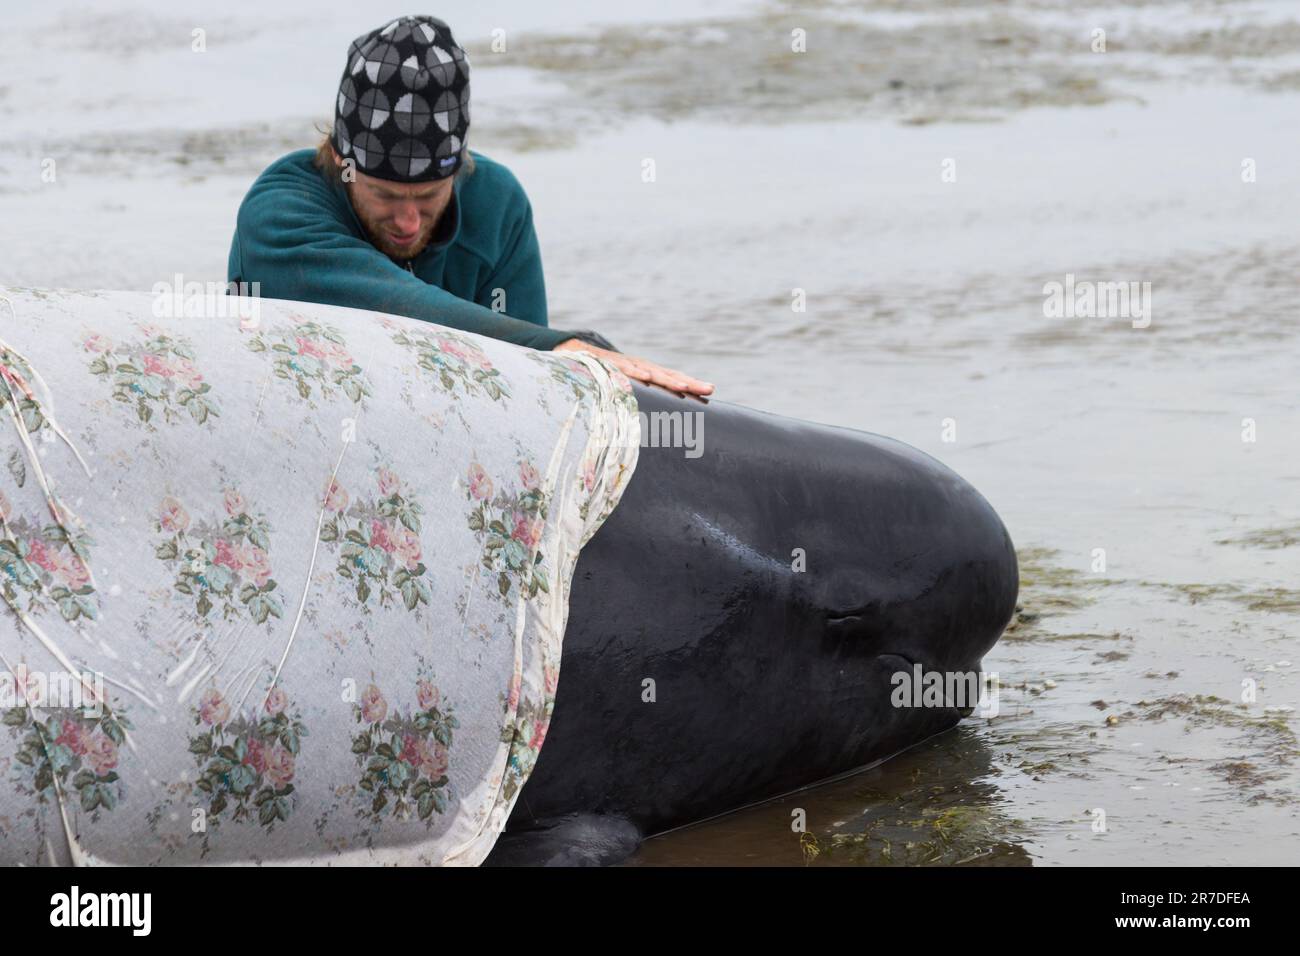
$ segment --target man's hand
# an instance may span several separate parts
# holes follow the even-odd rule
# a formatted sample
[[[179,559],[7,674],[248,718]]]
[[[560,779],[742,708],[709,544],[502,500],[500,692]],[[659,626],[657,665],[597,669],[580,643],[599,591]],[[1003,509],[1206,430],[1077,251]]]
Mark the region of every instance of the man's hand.
[[[683,396],[707,396],[715,390],[712,384],[645,360],[594,346],[575,338],[567,340],[554,347],[554,351],[584,351],[597,356],[609,362],[631,379],[648,384],[656,385]]]

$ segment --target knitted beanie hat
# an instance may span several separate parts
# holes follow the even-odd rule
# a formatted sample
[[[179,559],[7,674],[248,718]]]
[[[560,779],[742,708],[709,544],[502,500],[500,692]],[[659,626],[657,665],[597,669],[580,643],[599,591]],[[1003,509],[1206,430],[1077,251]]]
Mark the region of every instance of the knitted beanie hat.
[[[361,171],[377,178],[401,182],[423,182],[451,177],[458,170],[469,124],[469,61],[445,22],[427,15],[397,19],[352,41],[337,98],[332,142],[341,159],[353,158]]]

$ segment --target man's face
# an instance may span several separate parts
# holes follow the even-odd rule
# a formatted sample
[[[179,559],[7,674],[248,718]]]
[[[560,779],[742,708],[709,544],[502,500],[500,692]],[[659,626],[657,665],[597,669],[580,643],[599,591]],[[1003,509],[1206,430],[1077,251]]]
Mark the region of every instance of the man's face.
[[[399,183],[374,178],[356,170],[355,181],[346,185],[355,212],[373,244],[386,254],[397,259],[412,259],[429,244],[439,219],[453,196],[453,176],[430,183]]]

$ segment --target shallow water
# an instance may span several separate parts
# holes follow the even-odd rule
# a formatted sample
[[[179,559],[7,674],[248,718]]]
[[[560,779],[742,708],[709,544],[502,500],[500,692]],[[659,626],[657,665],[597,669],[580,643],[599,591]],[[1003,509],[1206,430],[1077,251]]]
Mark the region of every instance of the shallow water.
[[[1020,551],[1025,584],[1017,623],[984,662],[1003,684],[998,717],[973,721],[863,774],[649,841],[632,862],[808,865],[1293,862],[1300,848],[1294,708],[1300,695],[1300,410],[1295,397],[1300,261],[1300,12],[1283,3],[924,3],[660,5],[653,24],[585,25],[610,15],[594,3],[561,13],[520,3],[441,7],[475,60],[475,147],[508,163],[529,190],[546,263],[554,326],[599,329],[621,346],[716,381],[719,397],[794,416],[892,435],[944,460],[981,490],[1004,518]],[[134,5],[115,18],[57,2],[20,15],[0,41],[0,118],[13,133],[0,146],[1,284],[145,289],[174,275],[221,280],[236,205],[254,174],[284,151],[308,144],[327,113],[347,39],[369,27],[348,6],[281,4],[269,20],[251,3],[228,4],[208,23],[198,4]],[[1043,284],[1065,278],[1152,283],[1150,327],[1121,318],[1045,318]],[[492,27],[505,26],[515,53],[486,52]],[[191,27],[207,23],[209,52],[189,52]],[[808,53],[787,53],[793,28],[808,30]],[[1094,27],[1107,29],[1107,53],[1088,50]],[[41,160],[57,159],[57,181],[41,182]],[[319,29],[304,34],[294,16],[310,10]],[[806,812],[807,834],[791,831],[794,808]],[[807,311],[791,310],[793,289],[806,290]],[[1256,701],[1242,705],[1243,681],[1255,681]],[[655,160],[656,181],[642,182],[644,159]]]

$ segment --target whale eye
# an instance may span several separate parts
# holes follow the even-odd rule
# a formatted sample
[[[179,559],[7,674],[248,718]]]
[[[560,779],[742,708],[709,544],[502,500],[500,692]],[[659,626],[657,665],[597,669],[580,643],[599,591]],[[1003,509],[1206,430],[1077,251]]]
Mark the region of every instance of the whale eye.
[[[858,650],[866,654],[875,654],[880,652],[889,635],[887,614],[879,602],[872,602],[859,607],[839,610],[829,608],[825,617],[825,632],[828,638],[841,642],[841,647],[847,646],[851,650]]]

